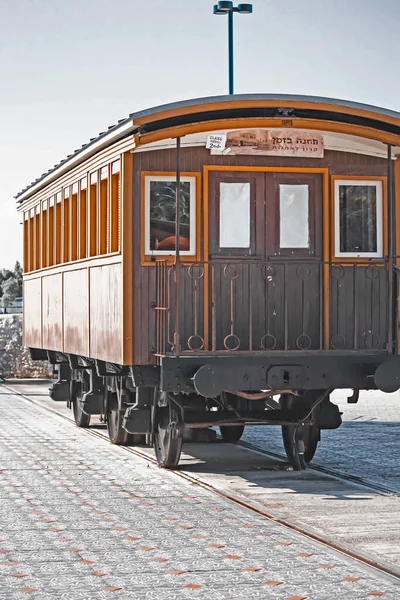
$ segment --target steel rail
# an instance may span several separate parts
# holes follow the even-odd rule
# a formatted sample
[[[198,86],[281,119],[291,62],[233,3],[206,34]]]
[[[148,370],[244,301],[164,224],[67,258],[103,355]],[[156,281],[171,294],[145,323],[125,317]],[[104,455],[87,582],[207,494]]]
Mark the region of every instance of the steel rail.
[[[287,519],[278,517],[268,512],[252,501],[230,491],[224,490],[203,480],[199,477],[176,469],[171,469],[167,472],[209,491],[222,498],[228,500],[292,531],[296,532],[328,549],[353,560],[374,572],[378,572],[382,575],[398,583],[400,579],[400,569],[393,565],[380,560],[376,560],[359,550],[345,544],[336,542],[328,536],[324,536],[308,527],[304,527]],[[44,405],[26,394],[20,392],[5,383],[0,383],[0,386],[21,397],[43,410],[55,414],[69,422],[74,422],[73,418],[62,414],[55,409]],[[120,450],[129,452],[149,462],[158,467],[157,459],[135,447],[117,446]],[[89,429],[79,429],[82,432],[104,440],[108,440],[107,433]],[[255,447],[248,450],[267,455],[268,453]],[[272,456],[282,458],[280,455],[270,454]],[[244,448],[246,443],[240,443]]]

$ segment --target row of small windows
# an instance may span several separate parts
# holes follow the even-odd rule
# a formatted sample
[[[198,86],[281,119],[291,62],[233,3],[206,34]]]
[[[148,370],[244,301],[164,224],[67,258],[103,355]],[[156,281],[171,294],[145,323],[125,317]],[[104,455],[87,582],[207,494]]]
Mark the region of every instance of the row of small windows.
[[[28,211],[24,211],[24,271],[28,272],[52,266],[92,257],[101,256],[121,251],[121,192],[120,161],[118,160],[103,167],[61,190]]]

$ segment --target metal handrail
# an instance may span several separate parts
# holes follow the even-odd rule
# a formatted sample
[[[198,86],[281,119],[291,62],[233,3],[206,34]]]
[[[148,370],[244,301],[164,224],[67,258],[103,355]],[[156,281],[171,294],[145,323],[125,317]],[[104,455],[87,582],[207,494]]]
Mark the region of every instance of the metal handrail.
[[[301,351],[330,349],[335,350],[347,349],[357,351],[390,349],[389,333],[380,325],[383,321],[395,323],[382,302],[376,302],[376,297],[388,299],[388,263],[386,259],[341,262],[299,258],[276,257],[267,261],[255,258],[246,259],[233,257],[186,263],[182,256],[179,266],[180,287],[177,294],[175,275],[176,265],[162,265],[164,275],[157,278],[158,289],[156,307],[156,355],[160,357],[177,351],[173,340],[180,339],[181,352],[220,352],[282,350],[294,349]],[[342,307],[349,289],[353,290],[351,315],[346,316],[354,325],[344,330]],[[293,325],[292,313],[293,302],[289,295],[294,288],[299,302],[299,321]],[[329,290],[330,314],[325,303],[327,286]],[[276,329],[279,318],[284,323],[277,335]],[[283,291],[283,300],[277,309],[277,295],[280,299]],[[171,310],[178,302],[181,306],[181,311]],[[174,314],[182,315],[178,324],[174,319]],[[359,317],[360,310],[364,310],[362,326]],[[318,311],[318,332],[314,329]],[[393,265],[393,271],[399,271],[400,267]],[[352,275],[347,277],[348,269],[352,269]],[[275,312],[271,312],[271,303]]]

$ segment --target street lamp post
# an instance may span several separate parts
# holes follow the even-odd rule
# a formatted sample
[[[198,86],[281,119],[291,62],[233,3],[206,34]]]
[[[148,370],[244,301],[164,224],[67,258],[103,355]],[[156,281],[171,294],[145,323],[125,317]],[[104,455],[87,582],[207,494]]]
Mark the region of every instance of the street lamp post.
[[[214,6],[213,13],[217,15],[228,15],[228,69],[229,91],[230,96],[234,93],[234,58],[233,35],[233,13],[246,14],[250,14],[254,11],[252,5],[247,3],[245,4],[242,3],[235,7],[232,1],[222,0]]]

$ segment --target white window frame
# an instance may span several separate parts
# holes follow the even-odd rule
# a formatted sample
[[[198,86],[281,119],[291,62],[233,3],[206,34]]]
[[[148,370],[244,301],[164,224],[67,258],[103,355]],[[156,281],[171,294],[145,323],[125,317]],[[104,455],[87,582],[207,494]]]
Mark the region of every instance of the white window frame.
[[[144,206],[145,212],[145,256],[176,256],[176,250],[150,250],[150,183],[154,181],[157,182],[161,181],[176,182],[176,175],[146,175],[144,188],[145,198]],[[194,176],[180,176],[181,183],[190,182],[190,224],[189,226],[190,246],[188,251],[180,251],[179,255],[186,256],[196,256],[196,196],[197,178]]]
[[[378,180],[356,179],[335,179],[334,186],[335,218],[335,257],[364,258],[381,258],[383,255],[383,186],[382,181]],[[376,189],[376,216],[377,238],[377,252],[340,252],[340,214],[339,185],[365,186],[374,186]]]

